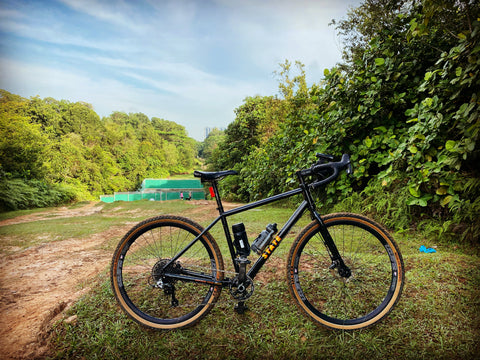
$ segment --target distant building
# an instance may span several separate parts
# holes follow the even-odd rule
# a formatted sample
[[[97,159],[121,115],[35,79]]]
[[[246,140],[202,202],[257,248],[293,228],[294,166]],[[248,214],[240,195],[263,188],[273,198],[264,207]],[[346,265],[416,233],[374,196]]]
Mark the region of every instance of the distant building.
[[[205,127],[205,139],[207,138],[210,133],[213,129],[217,129],[221,131],[225,131],[225,128],[221,127],[223,128],[213,127],[214,128],[206,127]]]

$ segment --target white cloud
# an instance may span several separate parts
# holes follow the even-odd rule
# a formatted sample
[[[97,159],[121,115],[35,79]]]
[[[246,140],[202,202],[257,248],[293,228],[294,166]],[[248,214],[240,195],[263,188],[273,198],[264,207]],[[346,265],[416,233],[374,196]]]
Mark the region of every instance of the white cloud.
[[[205,82],[198,78],[176,85],[172,83],[151,80],[139,76],[134,73],[129,74],[143,82],[147,82],[155,89],[136,87],[113,79],[89,78],[88,74],[71,72],[63,70],[0,59],[0,87],[17,94],[28,97],[38,95],[42,97],[51,97],[68,100],[73,102],[84,101],[93,105],[96,112],[101,116],[108,116],[112,111],[142,112],[151,117],[159,117],[172,120],[186,127],[190,135],[201,141],[204,126],[211,126],[224,127],[235,118],[233,110],[238,107],[246,96],[253,95],[255,89],[252,84],[244,83],[221,84],[210,81]]]
[[[334,1],[246,0],[241,1],[223,0],[208,1],[182,0],[105,1],[101,0],[58,0],[72,10],[67,11],[54,0],[41,3],[19,1],[13,5],[0,9],[0,33],[16,36],[0,42],[3,51],[0,60],[0,87],[26,97],[37,95],[91,103],[100,115],[108,115],[113,111],[142,112],[149,116],[162,117],[185,125],[191,135],[200,140],[205,126],[224,127],[234,119],[234,111],[247,96],[276,94],[277,86],[273,73],[285,59],[292,61],[299,60],[306,64],[308,82],[319,82],[324,68],[332,66],[341,56],[335,40],[334,29],[328,26],[330,20],[344,15],[345,7],[341,0]]]
[[[75,10],[118,26],[126,27],[130,30],[141,33],[144,28],[144,23],[136,10],[139,9],[135,6],[136,2],[124,1],[113,1],[83,0],[60,0],[61,2]]]

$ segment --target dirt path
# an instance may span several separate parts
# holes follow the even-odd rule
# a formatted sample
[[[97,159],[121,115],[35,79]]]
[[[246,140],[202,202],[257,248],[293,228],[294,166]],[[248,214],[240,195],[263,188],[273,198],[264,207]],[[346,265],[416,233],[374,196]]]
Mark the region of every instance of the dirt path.
[[[36,359],[45,357],[48,350],[47,343],[52,324],[63,316],[64,312],[82,295],[89,291],[89,280],[109,266],[113,250],[105,250],[106,246],[101,246],[113,238],[121,238],[134,224],[126,223],[103,232],[95,234],[83,239],[70,239],[45,243],[25,249],[14,247],[7,247],[8,255],[0,254],[0,359]],[[31,222],[32,226],[37,221],[51,219],[80,217],[94,214],[102,210],[102,206],[96,206],[93,202],[74,210],[63,207],[0,221],[0,227],[8,225]],[[192,201],[191,205],[200,205],[191,209],[186,216],[192,216],[196,218],[214,218],[217,214],[215,204],[203,201]],[[226,210],[240,204],[224,203]]]
[[[112,250],[105,250],[106,246],[101,246],[113,238],[120,238],[132,227],[132,223],[126,223],[103,232],[95,234],[83,239],[70,239],[45,243],[25,249],[14,247],[8,247],[8,255],[0,254],[0,359],[35,359],[44,358],[48,351],[48,337],[53,323],[62,317],[66,310],[82,295],[89,291],[89,281],[96,275],[108,267],[112,256]],[[80,217],[94,214],[102,210],[102,206],[96,206],[93,202],[74,210],[63,207],[0,221],[0,227],[8,225],[31,222],[32,226],[37,221],[51,219]],[[191,203],[199,206],[190,210],[187,216],[213,218],[216,214],[216,207],[211,203],[200,201],[192,201]],[[239,204],[224,203],[225,208],[232,208]]]
[[[88,281],[108,266],[112,254],[99,246],[113,237],[122,236],[132,225],[126,224],[92,236],[85,239],[70,239],[42,244],[7,255],[0,254],[0,359],[30,359],[43,357],[48,349],[46,341],[52,323],[58,317],[82,295],[88,291]],[[15,218],[0,222],[0,226],[42,220],[47,218],[74,217],[90,215],[101,210],[101,207],[93,207],[94,203],[75,209],[60,208],[50,211]]]

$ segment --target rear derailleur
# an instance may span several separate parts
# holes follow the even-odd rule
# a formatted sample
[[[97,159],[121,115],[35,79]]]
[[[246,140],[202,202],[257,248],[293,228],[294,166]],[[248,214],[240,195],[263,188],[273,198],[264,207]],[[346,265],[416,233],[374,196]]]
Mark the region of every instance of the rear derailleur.
[[[178,263],[174,263],[170,265],[165,269],[166,264],[171,260],[168,259],[161,259],[153,266],[151,275],[149,281],[150,286],[160,289],[163,289],[165,296],[171,296],[171,307],[177,307],[179,304],[179,302],[175,295],[175,282],[177,281],[171,279],[167,280],[163,275],[166,269],[167,270],[174,273],[180,274],[182,270],[182,266]]]

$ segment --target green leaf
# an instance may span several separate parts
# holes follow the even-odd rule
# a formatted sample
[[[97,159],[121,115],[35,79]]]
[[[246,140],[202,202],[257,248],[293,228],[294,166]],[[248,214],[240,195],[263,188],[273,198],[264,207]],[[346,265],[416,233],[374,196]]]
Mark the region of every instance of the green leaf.
[[[365,145],[369,148],[372,146],[373,142],[368,136],[365,140]]]
[[[377,58],[375,59],[375,63],[377,66],[381,66],[384,65],[385,61],[385,59],[383,58]]]
[[[451,152],[454,151],[455,145],[456,147],[456,142],[453,140],[448,140],[445,145],[445,149]]]
[[[409,187],[409,191],[411,195],[417,198],[419,198],[421,196],[421,192],[419,191],[418,186],[414,186],[410,185]]]
[[[429,97],[427,98],[425,98],[422,102],[423,105],[426,106],[431,107],[433,103],[433,99]]]
[[[387,132],[387,130],[385,126],[380,126],[373,129],[375,130],[379,130],[383,132]]]
[[[440,205],[443,206],[447,205],[453,198],[453,196],[449,195],[445,197],[440,201]]]
[[[476,148],[475,147],[476,142],[474,141],[469,140],[471,139],[467,139],[470,141],[467,141],[466,149],[471,152],[472,151]]]
[[[436,194],[439,195],[446,195],[447,193],[447,189],[448,191],[447,187],[443,186],[441,187],[436,190]]]
[[[423,207],[426,207],[427,205],[427,200],[423,198],[419,198],[418,201],[420,202],[417,204]]]

